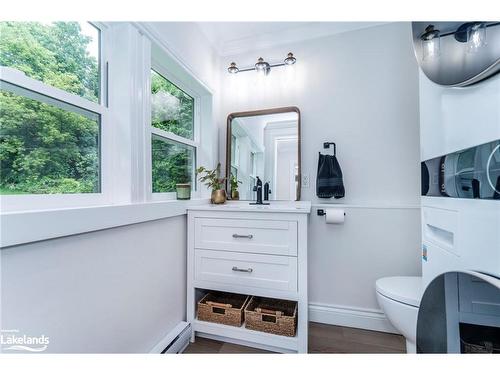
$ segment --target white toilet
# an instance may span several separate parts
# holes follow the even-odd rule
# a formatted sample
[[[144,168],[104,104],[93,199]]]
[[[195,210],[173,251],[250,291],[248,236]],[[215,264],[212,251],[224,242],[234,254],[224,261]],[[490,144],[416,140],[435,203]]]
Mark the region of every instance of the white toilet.
[[[407,353],[416,353],[416,331],[418,311],[423,291],[421,277],[415,277],[400,276],[396,277],[390,277],[382,278],[376,281],[376,291],[378,303],[391,323],[406,339],[406,345]]]

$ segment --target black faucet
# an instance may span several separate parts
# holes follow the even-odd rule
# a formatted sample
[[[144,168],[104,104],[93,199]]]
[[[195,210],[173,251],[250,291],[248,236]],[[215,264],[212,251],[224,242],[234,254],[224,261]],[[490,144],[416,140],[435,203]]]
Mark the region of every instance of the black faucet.
[[[254,190],[257,194],[256,195],[256,202],[252,203],[248,203],[251,205],[267,205],[270,203],[263,203],[262,196],[262,182],[258,176],[256,178],[256,184],[253,188],[253,192]]]
[[[269,200],[269,196],[271,193],[269,181],[264,184],[264,201],[268,201]]]

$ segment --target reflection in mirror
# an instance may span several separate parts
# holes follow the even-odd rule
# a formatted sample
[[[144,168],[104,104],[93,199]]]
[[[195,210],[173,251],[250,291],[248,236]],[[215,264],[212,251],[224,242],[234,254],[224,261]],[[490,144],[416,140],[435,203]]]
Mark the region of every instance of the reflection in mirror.
[[[269,200],[298,200],[300,192],[299,117],[298,110],[291,109],[286,112],[271,113],[274,110],[250,112],[230,115],[228,121],[228,130],[231,134],[228,138],[228,164],[231,170],[227,170],[228,177],[235,176],[240,183],[238,188],[240,200],[256,200],[256,194],[254,188],[259,177],[263,185],[268,182],[270,191]],[[265,190],[263,186],[263,196],[265,200]]]
[[[417,353],[500,353],[500,279],[494,276],[477,272],[465,270],[461,272],[447,272],[434,278],[425,290],[419,305],[416,332],[416,339]]]

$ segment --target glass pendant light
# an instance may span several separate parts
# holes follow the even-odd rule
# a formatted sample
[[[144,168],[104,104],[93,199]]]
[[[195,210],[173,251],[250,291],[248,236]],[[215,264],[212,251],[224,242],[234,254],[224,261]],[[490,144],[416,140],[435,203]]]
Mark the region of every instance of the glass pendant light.
[[[295,64],[296,60],[296,59],[293,55],[293,53],[289,52],[287,56],[284,61],[285,65],[291,65]]]
[[[422,43],[422,57],[424,61],[431,60],[438,57],[440,54],[440,30],[435,29],[433,25],[428,25],[423,33],[420,38]]]
[[[265,61],[264,61],[262,57],[260,57],[255,65],[255,70],[259,73],[264,75],[268,75],[270,71],[270,64]]]
[[[471,25],[467,30],[467,52],[471,53],[475,53],[482,47],[486,46],[486,27],[485,23],[478,22]]]
[[[239,72],[239,71],[238,67],[237,67],[235,62],[232,62],[228,68],[228,72],[232,74],[235,74]]]

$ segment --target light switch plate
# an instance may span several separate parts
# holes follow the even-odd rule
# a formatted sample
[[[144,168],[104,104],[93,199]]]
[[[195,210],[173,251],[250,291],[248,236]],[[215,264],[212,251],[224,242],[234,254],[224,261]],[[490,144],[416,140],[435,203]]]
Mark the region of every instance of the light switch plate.
[[[302,174],[302,184],[301,182],[302,188],[309,188],[310,186],[310,179],[309,174]]]

